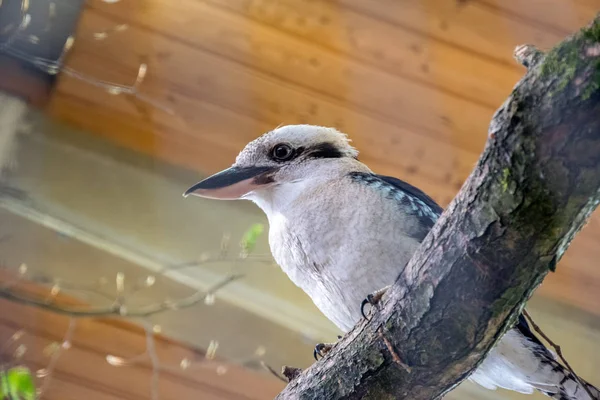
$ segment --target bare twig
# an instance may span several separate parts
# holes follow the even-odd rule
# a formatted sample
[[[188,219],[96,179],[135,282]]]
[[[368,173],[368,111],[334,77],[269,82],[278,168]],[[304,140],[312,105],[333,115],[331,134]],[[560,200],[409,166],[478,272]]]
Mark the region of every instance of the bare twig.
[[[200,266],[207,263],[215,264],[216,263],[229,263],[239,261],[241,260],[238,258],[227,258],[224,256],[218,255],[220,256],[214,258],[210,257],[203,257],[199,260],[191,261],[166,267],[160,270],[159,273],[177,271],[181,270]],[[262,254],[264,255],[250,255],[243,260],[245,261],[268,262],[272,262],[272,257]]]
[[[82,309],[78,307],[54,304],[38,298],[34,298],[15,288],[10,290],[0,289],[0,297],[12,301],[31,306],[34,306],[60,314],[77,318],[86,317],[103,317],[107,316],[138,317],[145,318],[166,311],[187,308],[203,301],[207,296],[211,295],[231,283],[241,278],[242,274],[228,276],[205,291],[197,291],[191,295],[178,300],[166,300],[159,303],[151,304],[132,311],[127,310],[120,307]]]
[[[290,381],[278,373],[270,366],[263,361],[261,361],[260,364],[264,369],[283,382],[287,383]]]
[[[189,370],[193,367],[208,368],[214,367],[214,371],[219,375],[224,375],[227,371],[227,367],[220,362],[215,361],[216,353],[218,346],[218,342],[212,339],[203,358],[196,360],[191,360],[188,358],[183,358],[176,367],[171,365],[166,365],[162,364],[156,350],[156,345],[155,334],[159,332],[156,328],[150,321],[146,320],[143,323],[146,339],[146,347],[143,353],[126,358],[111,354],[106,355],[106,360],[109,365],[116,367],[124,367],[133,366],[146,360],[150,361],[152,371],[151,400],[158,400],[159,396],[159,389],[158,389],[160,374],[163,371],[179,372]],[[254,355],[259,356],[263,355],[264,349],[258,348]]]
[[[594,396],[586,383],[578,376],[574,370],[570,365],[564,356],[562,352],[561,347],[551,340],[535,322],[527,311],[523,308],[523,314],[528,321],[536,332],[540,334],[545,341],[553,347],[559,357],[566,367],[572,374],[578,382],[586,391],[590,397],[590,399],[594,399]]]
[[[119,95],[123,94],[130,95],[144,102],[169,114],[174,114],[173,110],[140,93],[138,89],[146,74],[147,70],[147,64],[140,64],[134,85],[124,85],[106,81],[91,77],[72,68],[68,67],[62,68],[62,72],[67,75],[96,87],[104,89],[107,92],[113,95]]]
[[[154,334],[153,325],[147,321],[144,322],[144,327],[146,335],[146,352],[150,360],[152,367],[152,373],[151,388],[150,388],[152,400],[159,400],[159,391],[160,367],[160,361],[156,351],[154,338]]]
[[[47,367],[37,372],[37,377],[43,378],[43,382],[38,392],[38,398],[41,399],[48,388],[51,380],[52,374],[60,357],[64,351],[70,349],[72,341],[73,334],[75,329],[76,323],[75,319],[71,318],[69,321],[69,325],[64,336],[62,341],[59,347],[54,351],[52,355],[49,363]]]

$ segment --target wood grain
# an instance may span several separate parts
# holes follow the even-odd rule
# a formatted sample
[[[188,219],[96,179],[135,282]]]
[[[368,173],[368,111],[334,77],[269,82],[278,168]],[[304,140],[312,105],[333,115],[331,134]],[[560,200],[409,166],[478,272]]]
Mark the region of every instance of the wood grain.
[[[361,153],[361,160],[380,173],[397,176],[423,189],[445,207],[454,197],[473,168],[485,142],[489,119],[525,71],[512,60],[512,51],[517,44],[532,43],[548,49],[600,10],[600,0],[534,0],[525,4],[518,1],[477,0],[450,2],[431,0],[383,0],[368,3],[361,0],[179,0],[136,0],[113,3],[92,0],[84,10],[67,66],[95,78],[126,84],[132,83],[140,63],[148,64],[148,73],[139,92],[171,110],[172,114],[125,95],[117,96],[63,74],[47,110],[52,116],[119,144],[184,167],[210,174],[228,166],[247,141],[280,124],[307,123],[334,126],[348,133]],[[600,275],[594,267],[600,251],[596,244],[600,234],[599,213],[576,240],[557,273],[548,278],[540,290],[544,294],[597,313],[600,298],[595,289],[600,283]],[[97,41],[93,34],[111,29],[123,23],[128,28]]]
[[[478,0],[479,6],[487,6],[490,11],[494,12],[501,17],[508,17],[515,20],[519,20],[536,24],[546,30],[564,34],[570,34],[587,24],[600,9],[600,2],[597,0],[575,0],[565,1],[543,0],[535,0],[524,2],[517,0]]]
[[[70,396],[76,398],[75,393],[88,393],[92,399],[148,399],[152,370],[150,360],[144,357],[133,366],[115,367],[106,362],[106,355],[128,358],[145,352],[146,344],[145,332],[142,328],[131,323],[114,319],[77,319],[71,342],[72,347],[61,355],[55,371],[57,380],[50,385],[49,398],[61,398],[67,387],[75,390]],[[203,366],[197,364],[184,371],[178,364],[184,359],[201,361],[205,355],[201,349],[192,349],[158,334],[155,338],[156,353],[161,363],[160,391],[161,399],[193,398],[221,400],[228,399],[255,400],[273,397],[282,387],[281,383],[269,376],[248,370],[217,359],[217,364],[227,367],[227,373],[218,376],[215,364]],[[23,342],[28,347],[23,360],[33,370],[47,367],[49,361],[43,350],[52,343],[62,341],[69,323],[70,318],[0,299],[0,306],[3,311],[0,317],[0,343],[5,343],[16,331],[23,330]],[[26,283],[22,288],[33,294],[48,293],[42,287]],[[71,304],[82,304],[77,300],[60,294],[56,301]]]
[[[277,47],[284,47],[287,43],[266,43],[264,32],[283,32],[309,46],[304,46],[291,61],[319,73],[326,73],[326,65],[331,63],[319,49],[327,49],[338,55],[396,76],[410,79],[427,86],[449,93],[458,98],[484,104],[493,109],[508,95],[507,89],[522,75],[515,65],[508,67],[482,58],[472,53],[438,41],[431,41],[426,37],[396,26],[384,24],[377,20],[329,2],[302,2],[294,0],[263,0],[259,1],[239,0],[208,0],[192,5],[153,0],[141,10],[136,10],[136,3],[122,2],[113,7],[104,3],[94,3],[94,9],[118,19],[126,19],[146,28],[242,61],[248,58],[242,39],[246,37],[248,45],[255,46],[255,62],[278,69],[283,60],[273,63],[268,54],[287,54]],[[239,38],[238,42],[223,46],[218,34],[225,24],[239,27],[237,32],[231,32],[231,36]],[[227,9],[237,16],[228,23],[218,19],[228,16]],[[341,67],[354,68],[352,64],[343,63]],[[332,70],[330,76],[341,75]],[[496,79],[489,79],[491,73]]]
[[[106,40],[100,45],[91,38],[92,34],[120,21],[113,21],[88,8],[80,23],[77,46],[82,51],[99,53],[124,68],[136,70],[141,61],[146,61],[154,77],[158,74],[163,82],[195,96],[201,96],[215,102],[227,102],[239,112],[257,115],[277,125],[283,121],[298,122],[318,119],[320,115],[331,115],[318,103],[327,103],[343,107],[344,112],[366,115],[440,140],[474,152],[480,152],[493,109],[449,94],[404,78],[381,72],[290,36],[281,35],[250,20],[205,7],[188,10],[182,9],[177,13],[204,18],[172,22],[176,25],[211,28],[212,40],[208,38],[194,39],[194,46],[145,28],[133,25],[110,46]],[[301,108],[288,103],[283,87],[308,100]],[[273,91],[263,91],[265,81],[281,89]],[[165,24],[163,13],[153,16]],[[333,123],[341,117],[330,116]]]
[[[434,0],[405,0],[401,1],[385,0],[371,4],[356,0],[342,0],[341,3],[345,6],[391,24],[401,26],[440,41],[475,52],[481,56],[510,66],[515,65],[511,55],[516,45],[527,43],[534,43],[539,47],[545,49],[553,46],[565,37],[565,32],[557,32],[539,24],[533,24],[522,17],[500,12],[486,4],[470,0],[441,2]],[[588,22],[595,14],[590,14],[587,18]],[[560,3],[560,0],[556,0],[552,3]]]

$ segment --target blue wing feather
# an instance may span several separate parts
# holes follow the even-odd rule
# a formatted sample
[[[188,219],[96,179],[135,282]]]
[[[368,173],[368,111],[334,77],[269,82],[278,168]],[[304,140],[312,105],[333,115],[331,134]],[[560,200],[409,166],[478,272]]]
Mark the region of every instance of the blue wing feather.
[[[413,186],[408,183],[397,178],[381,175],[375,175],[375,176],[398,189],[404,191],[409,195],[419,200],[423,203],[430,208],[433,213],[437,214],[438,218],[442,214],[443,210],[435,201],[426,194],[419,189]]]
[[[427,234],[443,211],[443,210],[436,202],[423,192],[417,188],[397,178],[381,175],[358,172],[350,173],[350,177],[355,181],[365,185],[370,186],[385,193],[386,197],[397,202],[403,211],[416,217],[418,221],[418,229],[409,233],[420,241],[424,239]]]

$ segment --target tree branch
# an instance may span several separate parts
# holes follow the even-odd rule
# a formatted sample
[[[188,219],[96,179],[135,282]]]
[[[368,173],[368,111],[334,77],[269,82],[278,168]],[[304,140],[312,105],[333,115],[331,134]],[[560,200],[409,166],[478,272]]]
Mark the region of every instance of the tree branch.
[[[453,389],[474,370],[493,346],[513,324],[529,298],[548,272],[553,270],[572,240],[600,201],[600,16],[595,22],[545,55],[530,47],[520,48],[515,57],[530,69],[496,113],[490,125],[488,143],[476,167],[457,196],[389,291],[379,312],[374,313],[370,321],[362,321],[325,357],[292,381],[276,399],[436,399]]]

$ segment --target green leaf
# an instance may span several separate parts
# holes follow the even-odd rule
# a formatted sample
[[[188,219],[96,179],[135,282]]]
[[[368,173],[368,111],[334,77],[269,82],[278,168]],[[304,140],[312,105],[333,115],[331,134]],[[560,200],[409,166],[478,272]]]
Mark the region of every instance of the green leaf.
[[[0,399],[4,399],[5,398],[7,393],[8,393],[8,385],[6,373],[4,371],[0,371]]]
[[[256,245],[257,240],[263,232],[264,228],[263,224],[258,223],[252,225],[245,233],[243,237],[241,242],[241,246],[244,252],[248,254],[252,252]]]
[[[35,400],[36,394],[35,386],[33,377],[29,369],[25,367],[20,366],[9,369],[6,373],[2,374],[2,397],[9,393],[12,397],[16,399]]]

